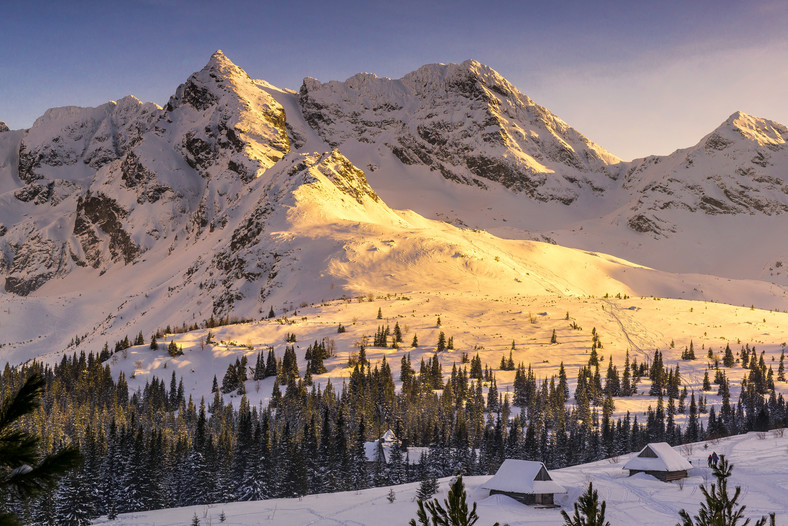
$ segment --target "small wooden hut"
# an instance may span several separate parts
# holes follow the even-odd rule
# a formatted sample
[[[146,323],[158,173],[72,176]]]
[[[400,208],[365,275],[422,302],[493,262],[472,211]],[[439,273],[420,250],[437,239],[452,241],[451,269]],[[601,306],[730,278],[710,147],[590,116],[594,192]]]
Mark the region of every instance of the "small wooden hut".
[[[490,490],[490,495],[502,494],[528,505],[543,505],[550,506],[554,505],[554,493],[566,493],[566,489],[553,481],[549,473],[542,462],[511,459],[506,459],[493,477],[481,486]]]
[[[666,442],[652,443],[647,445],[634,457],[625,464],[622,468],[629,470],[629,475],[631,476],[637,473],[643,472],[665,482],[679,479],[687,477],[688,470],[692,468],[692,464],[678,453]]]

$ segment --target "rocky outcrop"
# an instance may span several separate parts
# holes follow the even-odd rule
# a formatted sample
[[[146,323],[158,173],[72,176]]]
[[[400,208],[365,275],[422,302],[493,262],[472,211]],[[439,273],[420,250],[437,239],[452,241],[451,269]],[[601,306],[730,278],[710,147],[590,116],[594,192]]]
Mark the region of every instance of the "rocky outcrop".
[[[2,133],[10,130],[9,129],[5,122],[1,121],[0,121],[0,133]]]
[[[25,296],[36,290],[52,278],[64,275],[68,267],[68,251],[65,243],[59,243],[34,231],[30,231],[30,234],[23,242],[9,246],[13,254],[7,270],[4,287],[6,291],[18,295]]]
[[[121,261],[125,263],[131,263],[139,252],[139,247],[133,243],[129,234],[124,228],[122,221],[129,214],[116,201],[102,194],[91,195],[89,192],[85,197],[78,200],[76,211],[73,233],[80,242],[87,261],[92,267],[97,268],[104,262],[103,255],[108,253],[111,261]]]

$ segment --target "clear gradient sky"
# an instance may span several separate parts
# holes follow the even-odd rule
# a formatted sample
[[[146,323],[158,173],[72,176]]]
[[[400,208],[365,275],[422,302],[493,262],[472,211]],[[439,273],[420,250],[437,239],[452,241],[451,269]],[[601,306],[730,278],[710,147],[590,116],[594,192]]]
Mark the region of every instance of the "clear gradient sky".
[[[455,1],[405,0],[350,2],[279,0],[274,1],[136,0],[68,1],[0,0],[0,118],[13,129],[27,127],[49,107],[68,105],[94,106],[130,94],[162,105],[189,74],[202,68],[217,48],[249,73],[280,87],[298,89],[305,75],[324,81],[344,79],[363,70],[396,79],[428,62],[457,62],[473,58],[496,69],[523,92],[611,152],[626,159],[653,154],[665,154],[693,144],[737,110],[788,124],[788,6],[784,0],[752,1],[660,0],[613,2],[459,0]]]

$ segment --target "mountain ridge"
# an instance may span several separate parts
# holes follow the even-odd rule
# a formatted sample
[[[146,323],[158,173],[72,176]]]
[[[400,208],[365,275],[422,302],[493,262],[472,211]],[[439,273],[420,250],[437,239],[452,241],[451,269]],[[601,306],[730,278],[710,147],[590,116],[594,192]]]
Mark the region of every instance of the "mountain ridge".
[[[601,241],[624,228],[629,239],[655,244],[684,235],[691,218],[710,215],[709,210],[688,200],[692,194],[662,166],[680,166],[692,157],[696,166],[752,149],[735,142],[721,149],[698,146],[665,157],[622,163],[523,94],[492,69],[473,61],[450,65],[427,65],[396,81],[362,73],[342,83],[306,79],[300,92],[280,89],[264,81],[254,80],[218,50],[204,66],[178,87],[164,108],[129,97],[94,108],[50,109],[32,128],[0,134],[0,273],[5,281],[0,300],[9,305],[25,300],[30,309],[47,311],[76,333],[74,324],[62,320],[62,304],[83,312],[97,342],[140,326],[152,331],[162,323],[230,315],[260,317],[273,304],[291,307],[300,303],[419,286],[429,288],[448,275],[457,287],[474,290],[502,279],[529,294],[602,294],[602,284],[632,294],[662,294],[695,299],[735,299],[734,290],[715,278],[669,274],[622,262],[611,268],[568,248],[537,248],[518,239],[550,239],[595,252],[608,251]],[[748,176],[763,189],[763,202],[739,202],[726,217],[781,215],[786,209],[783,198],[769,194],[767,185],[783,188],[776,170],[782,165],[784,126],[736,113],[723,133],[743,128],[754,140],[741,136],[764,155],[766,173]],[[782,305],[780,286],[753,282],[751,297],[772,307]],[[42,345],[22,328],[5,341],[23,354]],[[65,335],[49,333],[42,339],[53,348],[63,349]],[[732,187],[728,179],[711,179],[704,193]],[[573,266],[582,262],[598,274],[575,273]],[[545,256],[566,278],[532,258]],[[84,302],[100,304],[100,315]],[[750,270],[734,277],[754,279]]]

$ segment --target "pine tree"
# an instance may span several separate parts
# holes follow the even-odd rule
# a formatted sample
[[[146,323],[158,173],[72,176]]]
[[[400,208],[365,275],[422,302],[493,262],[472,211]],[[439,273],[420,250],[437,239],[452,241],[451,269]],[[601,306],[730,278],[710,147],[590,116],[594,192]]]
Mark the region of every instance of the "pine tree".
[[[169,355],[173,357],[175,357],[183,354],[182,348],[181,350],[174,341],[170,341],[170,342],[167,349]]]
[[[550,341],[551,344],[557,344],[557,338],[555,329],[553,329]]]
[[[377,314],[377,319],[382,319],[382,308],[379,307]]]
[[[723,365],[728,368],[732,367],[735,362],[735,358],[729,345],[727,345],[724,354],[723,361]]]
[[[425,501],[429,499],[437,492],[439,485],[438,481],[433,474],[426,476],[421,482],[417,491],[417,499],[421,501]]]
[[[440,331],[439,334],[436,351],[441,352],[446,350],[446,337],[443,331]]]
[[[409,521],[409,526],[472,526],[477,522],[479,517],[476,513],[476,503],[474,502],[472,507],[469,511],[467,497],[461,474],[450,488],[447,498],[442,505],[437,498],[427,502],[418,499],[418,509],[417,514],[418,524],[414,518]],[[497,522],[492,526],[498,526]]]
[[[16,425],[20,418],[35,411],[39,407],[45,381],[39,374],[32,374],[26,379],[17,392],[6,397],[0,405],[0,496],[17,495],[23,502],[49,489],[55,487],[59,479],[69,471],[78,466],[82,459],[77,449],[68,447],[56,453],[40,457],[38,453],[40,441],[39,437],[17,429]],[[0,525],[15,525],[20,523],[15,515],[6,511],[0,511]]]
[[[585,493],[580,496],[574,504],[574,514],[572,518],[562,509],[561,514],[565,522],[565,526],[610,526],[610,523],[605,521],[605,511],[606,505],[605,501],[599,502],[597,491],[593,489],[591,482]]]
[[[401,329],[398,322],[395,323],[394,332],[394,342],[397,343],[401,343],[403,342],[403,338]]]
[[[412,348],[418,347],[418,339],[416,334],[414,334],[411,345]]]
[[[722,454],[718,463],[713,468],[713,475],[717,480],[717,484],[711,484],[710,490],[701,484],[701,489],[706,501],[702,502],[698,513],[693,519],[683,508],[679,513],[683,522],[676,526],[736,526],[742,518],[746,506],[737,504],[738,499],[741,493],[741,487],[737,486],[732,497],[728,494],[727,479],[731,476],[733,465],[729,463]],[[755,526],[766,526],[767,516],[756,521]],[[751,520],[747,519],[741,525],[746,526]],[[771,520],[773,525],[774,518],[772,514]]]
[[[56,501],[58,520],[58,524],[64,526],[87,526],[92,523],[90,519],[96,516],[90,489],[81,470],[76,470],[64,479],[58,491]]]

